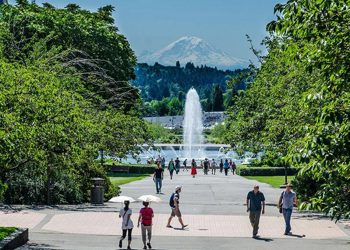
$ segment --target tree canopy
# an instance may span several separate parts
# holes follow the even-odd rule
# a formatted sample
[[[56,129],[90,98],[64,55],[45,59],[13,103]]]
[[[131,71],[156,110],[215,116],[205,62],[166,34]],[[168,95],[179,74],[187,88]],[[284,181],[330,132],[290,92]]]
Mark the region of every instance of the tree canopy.
[[[89,90],[93,91],[94,95],[101,97],[116,108],[129,110],[138,103],[138,91],[127,82],[135,78],[134,69],[136,62],[136,58],[125,37],[119,33],[112,17],[113,6],[100,7],[97,12],[92,12],[82,9],[77,5],[71,3],[61,10],[47,3],[40,6],[25,0],[17,1],[17,5],[1,5],[0,32],[1,47],[0,52],[8,61],[26,64],[32,59],[28,56],[33,52],[36,43],[41,42],[47,49],[55,48],[61,52],[66,52],[59,58],[67,63],[66,67],[74,67],[76,74],[81,77]]]
[[[101,8],[98,12],[90,12],[72,4],[63,9],[58,9],[48,4],[41,6],[22,0],[16,6],[6,5],[0,6],[0,151],[0,198],[4,195],[5,201],[11,203],[39,204],[76,203],[88,200],[92,177],[103,177],[106,182],[106,198],[116,195],[116,191],[106,176],[107,169],[96,161],[100,150],[111,156],[123,157],[130,152],[138,151],[138,145],[146,142],[149,138],[148,127],[138,115],[138,106],[139,98],[136,90],[127,82],[134,77],[133,70],[135,63],[135,57],[125,37],[119,34],[111,15],[113,8],[109,6]]]
[[[247,90],[234,97],[234,105],[231,111],[226,134],[234,147],[257,152],[261,151],[265,152],[265,158],[270,164],[278,166],[298,166],[302,168],[294,183],[305,208],[321,210],[337,219],[350,216],[350,124],[349,119],[350,97],[349,93],[350,37],[349,29],[350,19],[349,1],[288,0],[286,4],[277,4],[275,8],[277,19],[266,26],[271,35],[264,41],[268,51],[267,56],[259,58],[262,64],[256,71],[256,79],[248,86]]]

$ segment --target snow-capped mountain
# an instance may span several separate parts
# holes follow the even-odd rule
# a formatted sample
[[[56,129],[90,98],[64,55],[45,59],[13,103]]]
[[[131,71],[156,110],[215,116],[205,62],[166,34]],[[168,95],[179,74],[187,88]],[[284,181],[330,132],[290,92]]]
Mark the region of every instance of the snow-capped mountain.
[[[141,63],[153,64],[157,62],[163,65],[175,65],[176,61],[179,61],[181,65],[185,65],[187,62],[191,62],[197,66],[204,65],[211,66],[215,66],[221,69],[228,69],[239,68],[247,66],[248,62],[244,60],[232,57],[226,53],[219,50],[215,48],[204,40],[200,38],[191,36],[191,37],[186,36],[181,38],[162,49],[153,53],[148,51],[143,53],[138,57],[138,61]]]

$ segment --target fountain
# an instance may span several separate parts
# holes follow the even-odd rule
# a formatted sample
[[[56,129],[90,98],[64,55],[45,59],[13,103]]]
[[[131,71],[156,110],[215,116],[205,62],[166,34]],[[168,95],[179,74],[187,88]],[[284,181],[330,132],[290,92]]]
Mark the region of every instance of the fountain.
[[[202,147],[204,142],[203,133],[202,110],[199,97],[197,91],[192,87],[188,92],[186,96],[185,110],[184,115],[183,129],[184,151],[184,158],[190,159],[194,158],[198,159],[203,158],[203,151]]]

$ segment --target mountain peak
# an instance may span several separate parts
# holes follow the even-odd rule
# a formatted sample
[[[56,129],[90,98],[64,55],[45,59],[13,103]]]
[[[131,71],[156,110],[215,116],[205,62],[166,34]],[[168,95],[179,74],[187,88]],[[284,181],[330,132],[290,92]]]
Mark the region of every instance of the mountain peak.
[[[139,57],[139,62],[144,62],[149,64],[153,64],[157,62],[164,65],[175,65],[175,62],[178,61],[182,64],[186,64],[187,62],[191,62],[198,66],[202,65],[213,66],[224,69],[233,68],[239,68],[247,65],[246,61],[232,57],[225,53],[215,48],[211,45],[202,39],[194,36],[184,36],[173,42],[168,45],[162,49],[153,53],[141,55]]]

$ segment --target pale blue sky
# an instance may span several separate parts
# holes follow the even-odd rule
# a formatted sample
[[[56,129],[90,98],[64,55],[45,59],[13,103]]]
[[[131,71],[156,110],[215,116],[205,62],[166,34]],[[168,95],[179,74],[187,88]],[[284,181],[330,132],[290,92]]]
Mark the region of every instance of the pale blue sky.
[[[276,3],[285,2],[285,0],[45,0],[47,1],[37,0],[36,3],[48,2],[58,7],[63,7],[70,3],[76,3],[83,7],[91,10],[95,10],[99,7],[109,4],[117,7],[114,15],[116,23],[120,30],[128,39],[137,55],[145,50],[154,51],[164,47],[168,44],[183,36],[197,36],[205,40],[214,46],[236,57],[244,59],[255,59],[249,50],[249,46],[246,40],[245,34],[249,34],[257,47],[266,34],[265,27],[267,23],[274,19],[273,9]],[[15,0],[9,0],[11,4]]]

